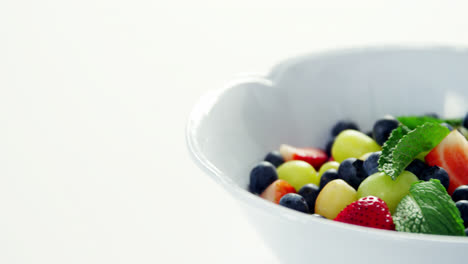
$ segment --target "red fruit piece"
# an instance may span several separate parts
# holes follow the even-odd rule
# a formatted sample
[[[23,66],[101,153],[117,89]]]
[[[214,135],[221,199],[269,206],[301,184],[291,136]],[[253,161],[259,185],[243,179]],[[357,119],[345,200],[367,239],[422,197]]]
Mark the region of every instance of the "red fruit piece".
[[[280,179],[278,179],[271,184],[264,190],[260,196],[265,199],[273,202],[279,204],[279,201],[285,194],[290,193],[296,193],[296,192],[295,188],[285,181]]]
[[[334,220],[340,222],[363,226],[381,229],[390,230],[394,230],[395,228],[392,217],[388,208],[385,202],[379,198],[374,196],[369,196],[361,198],[357,201],[352,203],[342,210]]]
[[[318,171],[322,165],[327,162],[328,158],[327,154],[323,150],[316,148],[309,147],[305,148],[299,148],[284,144],[280,145],[280,153],[286,161],[295,160],[301,160],[306,162],[313,166]]]
[[[438,166],[444,168],[447,172],[449,176],[449,184],[448,193],[451,195],[455,189],[461,185],[465,185],[468,184],[468,142],[462,134],[456,130],[453,130],[450,134],[445,137],[437,146],[426,155],[425,159],[427,164],[431,166]]]

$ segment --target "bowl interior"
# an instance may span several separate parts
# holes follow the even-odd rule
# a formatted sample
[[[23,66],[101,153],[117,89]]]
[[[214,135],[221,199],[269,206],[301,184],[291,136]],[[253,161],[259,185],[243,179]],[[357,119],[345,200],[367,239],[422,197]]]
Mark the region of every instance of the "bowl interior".
[[[468,51],[445,48],[429,48],[423,49],[383,48],[381,49],[366,49],[332,52],[326,54],[304,56],[287,61],[274,68],[268,76],[239,81],[230,85],[226,88],[205,95],[196,106],[190,118],[187,133],[189,147],[201,166],[208,170],[215,179],[225,184],[245,189],[248,183],[250,169],[265,156],[267,152],[277,149],[283,143],[299,146],[324,147],[331,128],[336,121],[342,119],[351,119],[357,122],[363,131],[368,131],[376,119],[388,114],[397,116],[414,114],[435,113],[445,117],[460,117],[466,113],[468,92]]]

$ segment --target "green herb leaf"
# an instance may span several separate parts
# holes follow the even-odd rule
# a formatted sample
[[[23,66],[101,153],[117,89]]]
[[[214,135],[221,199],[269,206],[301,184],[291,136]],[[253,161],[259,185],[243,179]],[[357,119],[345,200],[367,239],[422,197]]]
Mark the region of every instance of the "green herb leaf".
[[[395,180],[406,167],[413,161],[416,156],[422,152],[429,151],[438,145],[450,132],[447,128],[438,124],[431,123],[427,123],[410,131],[406,126],[401,126],[394,130],[392,132],[389,138],[382,148],[382,153],[379,159],[379,170],[389,175]]]
[[[394,129],[389,137],[389,138],[384,144],[382,149],[382,153],[380,157],[378,162],[379,164],[379,170],[383,172],[388,172],[393,170],[393,152],[398,144],[402,138],[404,136],[410,132],[410,130],[405,126],[399,126],[398,128]]]
[[[411,129],[413,129],[426,123],[432,123],[437,124],[446,123],[450,125],[455,127],[460,126],[462,125],[463,119],[459,118],[460,119],[441,119],[432,117],[424,116],[399,116],[401,117],[397,117],[397,120],[405,126],[406,126]]]
[[[428,182],[419,181],[413,184],[410,189],[410,193],[402,199],[397,207],[396,212],[393,218],[395,225],[397,231],[419,233],[446,235],[465,236],[463,221],[455,204],[442,185],[439,180],[432,180]]]

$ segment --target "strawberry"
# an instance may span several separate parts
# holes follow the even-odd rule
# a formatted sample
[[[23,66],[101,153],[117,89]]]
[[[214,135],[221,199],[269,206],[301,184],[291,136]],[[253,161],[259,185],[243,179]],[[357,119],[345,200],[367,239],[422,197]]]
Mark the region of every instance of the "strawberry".
[[[286,194],[289,193],[296,193],[296,192],[295,188],[285,181],[280,179],[278,179],[271,184],[264,190],[260,196],[265,199],[275,203],[279,204],[280,199]]]
[[[317,170],[319,170],[322,164],[327,162],[328,158],[327,154],[323,150],[316,148],[309,147],[305,148],[297,148],[283,143],[280,147],[280,153],[286,161],[295,160],[301,160],[306,162],[313,166]]]
[[[385,202],[379,198],[374,196],[368,196],[362,198],[357,201],[352,203],[340,212],[334,220],[340,222],[375,228],[389,230],[394,230],[395,228],[392,217],[388,208]]]
[[[462,134],[456,130],[453,130],[450,134],[445,137],[438,145],[425,156],[426,163],[431,166],[438,166],[444,168],[449,175],[449,182],[448,193],[451,195],[458,186],[468,184],[468,142]]]

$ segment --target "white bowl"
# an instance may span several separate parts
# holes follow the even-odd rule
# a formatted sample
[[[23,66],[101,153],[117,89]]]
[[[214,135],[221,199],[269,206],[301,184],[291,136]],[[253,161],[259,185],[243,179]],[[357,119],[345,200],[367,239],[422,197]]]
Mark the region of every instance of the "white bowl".
[[[446,117],[463,116],[468,108],[468,51],[459,49],[447,48],[393,48],[356,49],[304,56],[288,60],[273,68],[269,75],[235,82],[226,88],[204,95],[194,108],[187,125],[187,143],[194,160],[203,170],[228,191],[240,202],[251,222],[283,263],[372,263],[463,263],[467,261],[468,238],[404,233],[367,228],[315,218],[271,203],[247,192],[250,169],[270,151],[278,148],[281,143],[303,146],[323,147],[328,137],[331,126],[339,119],[348,118],[355,120],[363,130],[368,130],[376,119],[387,114],[396,115],[435,113]]]

